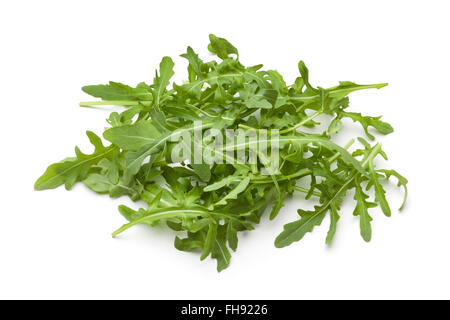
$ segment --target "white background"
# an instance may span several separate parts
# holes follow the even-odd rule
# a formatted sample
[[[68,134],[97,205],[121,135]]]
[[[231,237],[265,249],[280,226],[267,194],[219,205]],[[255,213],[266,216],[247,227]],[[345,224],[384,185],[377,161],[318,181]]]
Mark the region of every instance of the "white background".
[[[110,1],[3,1],[0,5],[1,170],[0,247],[0,298],[134,298],[143,299],[208,298],[238,299],[389,298],[450,298],[450,287],[449,132],[449,95],[450,65],[448,1]],[[127,200],[95,195],[79,184],[70,193],[61,188],[43,192],[33,192],[33,183],[49,164],[72,154],[75,144],[90,152],[84,131],[89,130],[101,133],[110,110],[79,109],[78,102],[89,99],[80,89],[82,85],[103,83],[113,80],[134,85],[141,81],[151,82],[162,55],[170,55],[175,61],[178,81],[185,77],[186,62],[178,56],[190,45],[206,59],[209,32],[227,38],[238,48],[244,64],[264,63],[267,68],[278,69],[290,83],[297,75],[297,61],[303,59],[309,68],[312,83],[324,87],[335,85],[340,79],[362,83],[390,82],[387,88],[351,94],[351,110],[370,115],[381,115],[394,126],[396,132],[381,139],[390,160],[385,166],[396,169],[409,178],[410,196],[405,210],[388,218],[373,209],[373,239],[367,244],[360,238],[358,219],[352,216],[353,202],[350,196],[345,203],[335,240],[330,248],[324,244],[328,220],[301,241],[283,249],[275,249],[273,242],[283,225],[296,218],[296,209],[306,202],[299,200],[289,202],[275,221],[269,222],[266,216],[256,230],[242,236],[229,268],[218,275],[213,260],[200,262],[198,254],[178,252],[173,246],[173,233],[163,228],[136,227],[113,240],[109,234],[124,222],[116,207]],[[388,194],[395,208],[399,205],[402,193],[392,186]],[[348,129],[349,134],[360,135],[362,131]]]

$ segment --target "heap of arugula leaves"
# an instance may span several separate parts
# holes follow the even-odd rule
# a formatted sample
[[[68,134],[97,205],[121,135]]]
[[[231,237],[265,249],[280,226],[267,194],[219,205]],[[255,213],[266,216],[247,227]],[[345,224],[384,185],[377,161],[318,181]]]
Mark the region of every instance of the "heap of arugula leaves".
[[[127,107],[122,113],[112,112],[107,120],[110,126],[102,136],[112,144],[105,146],[97,135],[88,131],[87,136],[95,148],[93,154],[86,154],[75,148],[75,156],[51,165],[34,185],[36,190],[52,189],[64,184],[68,190],[79,180],[95,192],[116,197],[127,195],[134,201],[142,200],[148,207],[135,210],[123,205],[118,210],[129,222],[114,232],[113,237],[137,224],[148,224],[152,226],[162,221],[179,233],[175,240],[175,248],[184,251],[201,251],[201,261],[210,255],[217,260],[217,268],[219,272],[230,264],[230,249],[235,251],[238,244],[237,232],[253,229],[267,208],[271,208],[270,219],[275,219],[287,198],[297,192],[306,194],[305,198],[318,200],[314,210],[298,210],[299,219],[286,225],[275,241],[275,247],[284,247],[300,240],[330,213],[330,224],[325,243],[331,242],[336,230],[341,202],[349,189],[354,189],[355,208],[353,214],[359,216],[361,235],[365,241],[371,240],[370,209],[379,205],[386,216],[391,215],[382,181],[394,175],[407,194],[407,180],[394,170],[376,169],[374,159],[379,155],[386,157],[379,144],[370,145],[364,138],[358,138],[363,147],[350,154],[347,150],[354,141],[343,148],[332,142],[331,137],[339,132],[344,117],[361,124],[368,138],[374,140],[367,127],[372,127],[381,134],[388,134],[393,131],[392,127],[378,118],[347,111],[349,105],[348,94],[357,90],[383,87],[387,84],[360,85],[350,82],[340,82],[338,86],[326,89],[313,87],[308,81],[308,70],[301,60],[298,65],[300,75],[291,86],[287,84],[276,70],[262,70],[262,65],[245,67],[240,63],[237,49],[225,39],[210,35],[209,51],[222,60],[203,62],[190,46],[181,57],[188,59],[188,82],[169,88],[174,65],[170,57],[163,58],[152,84],[140,83],[134,87],[111,81],[106,85],[83,86],[83,91],[103,101],[85,102],[80,106],[117,105]],[[258,158],[257,165],[235,164],[190,164],[188,160],[173,164],[170,155],[175,143],[170,141],[176,131],[193,132],[194,121],[201,121],[203,131],[209,128],[255,130],[279,129],[280,135],[280,169],[271,175],[261,175],[265,163],[263,158]],[[331,120],[326,131],[320,134],[305,133],[302,128],[315,128],[319,123],[313,120],[324,113]],[[369,202],[367,193],[371,188],[375,192],[374,202]],[[208,142],[202,142],[202,148],[208,148]]]

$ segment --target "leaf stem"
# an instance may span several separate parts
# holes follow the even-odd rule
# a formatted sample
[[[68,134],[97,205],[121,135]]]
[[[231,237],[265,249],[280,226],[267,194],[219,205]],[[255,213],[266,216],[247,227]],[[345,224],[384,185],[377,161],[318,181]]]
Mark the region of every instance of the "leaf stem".
[[[298,186],[294,186],[294,189],[301,192],[306,193],[310,192],[309,191],[308,189]],[[312,194],[317,197],[321,197],[322,194],[320,192],[314,191],[313,190]]]
[[[309,169],[303,169],[291,175],[283,176],[277,179],[277,181],[282,181],[305,176],[310,174],[313,172]],[[269,183],[273,183],[272,177],[260,176],[251,179],[252,184],[253,183],[260,184]]]
[[[301,122],[290,128],[285,129],[280,131],[279,134],[284,134],[289,132],[294,131],[298,128],[305,124],[306,123],[312,120],[324,112],[322,111],[318,111],[316,112],[310,116],[301,121]]]
[[[340,153],[336,152],[333,156],[328,159],[329,164],[330,163],[334,162],[338,157],[339,159]],[[355,139],[351,139],[344,147],[346,149],[350,148],[353,144],[355,141]]]
[[[144,101],[124,100],[105,100],[101,101],[95,101],[81,102],[79,103],[80,107],[88,107],[97,106],[108,105],[113,106],[111,105],[122,106],[135,106],[140,104],[141,103],[145,104],[146,103],[151,103],[151,101]]]
[[[351,88],[351,90],[354,91],[366,89],[372,89],[370,88],[378,89],[382,88],[388,85],[388,83],[379,83],[377,84],[360,85],[357,87]],[[305,101],[312,100],[319,97],[321,95],[315,94],[317,95],[307,96],[289,97],[290,100],[294,100]],[[331,94],[348,91],[350,88],[344,88],[338,89],[338,85],[337,87],[333,87],[325,89],[329,94]]]
[[[318,116],[324,112],[322,111],[318,111],[306,118],[299,123],[294,126],[278,132],[280,134],[284,134],[295,130]],[[265,132],[269,131],[267,129],[259,128],[260,129],[252,127],[243,124],[239,124],[239,128],[250,130],[252,130],[259,133],[261,132]]]
[[[374,159],[376,155],[380,152],[382,145],[381,143],[377,143],[373,148],[369,155],[368,155],[366,159],[365,158],[361,164],[361,165],[365,170],[370,162]]]

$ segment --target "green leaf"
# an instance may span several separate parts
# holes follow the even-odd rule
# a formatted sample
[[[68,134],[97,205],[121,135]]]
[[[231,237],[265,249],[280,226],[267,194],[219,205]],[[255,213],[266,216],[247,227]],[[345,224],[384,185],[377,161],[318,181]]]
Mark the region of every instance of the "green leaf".
[[[145,214],[146,212],[147,211],[141,208],[137,211],[130,208],[124,205],[120,205],[118,208],[118,209],[120,213],[126,220],[131,221],[132,221],[139,218]]]
[[[267,73],[268,78],[271,83],[272,88],[276,90],[277,91],[281,91],[287,87],[286,83],[283,78],[282,75],[275,70],[269,70],[265,73]]]
[[[126,150],[137,151],[145,145],[150,144],[157,142],[161,134],[150,121],[145,120],[141,120],[131,125],[125,125],[108,129],[103,134],[104,138],[120,148]]]
[[[160,69],[159,76],[157,72],[154,81],[154,88],[153,95],[154,107],[158,108],[164,95],[166,88],[169,84],[171,78],[174,74],[173,68],[174,64],[171,58],[166,56],[161,60],[159,71]]]
[[[245,191],[250,181],[250,177],[246,177],[241,181],[240,181],[238,185],[231,190],[228,194],[215,204],[215,206],[219,206],[224,205],[230,200],[233,199],[237,199],[237,196],[241,193]]]
[[[199,177],[202,181],[207,182],[211,179],[211,174],[210,165],[206,164],[191,164],[192,167],[194,171]]]
[[[231,184],[234,182],[241,180],[241,178],[236,176],[228,176],[214,183],[210,184],[202,189],[206,192],[214,191]]]
[[[402,210],[406,202],[406,201],[408,194],[407,183],[408,185],[408,180],[403,176],[396,171],[394,170],[387,170],[383,169],[381,170],[377,170],[377,172],[381,172],[385,174],[387,179],[391,177],[389,176],[393,176],[397,178],[398,182],[397,186],[398,184],[399,188],[400,186],[404,188],[404,198],[399,210]]]
[[[175,248],[181,251],[185,251],[189,252],[194,251],[198,249],[202,249],[203,245],[203,242],[195,237],[195,236],[190,235],[190,237],[182,239],[177,236],[174,243]]]
[[[387,123],[380,120],[378,120],[382,117],[377,117],[363,116],[359,113],[344,112],[340,112],[343,117],[347,117],[352,119],[353,121],[358,122],[362,125],[366,134],[371,140],[375,140],[375,137],[369,133],[368,128],[370,126],[374,127],[378,132],[385,135],[393,132],[393,129],[391,125]]]
[[[141,196],[143,200],[149,204],[154,202],[156,198],[157,200],[158,198],[158,203],[160,207],[174,207],[178,204],[176,200],[170,192],[166,189],[156,184],[150,184],[145,186],[145,188],[142,192]],[[159,193],[161,193],[161,197],[159,200],[158,197]]]
[[[275,247],[281,248],[289,245],[294,242],[301,240],[307,232],[311,232],[315,226],[317,226],[321,224],[327,212],[328,208],[327,206],[315,206],[315,211],[307,211],[299,209],[298,212],[301,217],[299,220],[289,223],[284,226],[284,231],[276,238],[275,243]]]
[[[195,205],[197,201],[200,201],[201,197],[203,194],[203,192],[201,188],[197,186],[195,186],[188,192],[183,195],[183,201],[181,201],[182,204],[187,207],[191,207]]]
[[[329,92],[330,96],[339,100],[343,98],[352,92],[360,90],[369,89],[373,88],[378,89],[382,88],[388,85],[387,83],[374,84],[364,85],[357,84],[349,81],[341,81],[338,86],[326,89]]]
[[[316,89],[313,88],[309,82],[309,72],[304,62],[303,61],[299,61],[298,66],[299,71],[302,77],[303,81],[308,88],[315,91]]]
[[[113,127],[115,127],[123,125],[129,125],[132,123],[133,117],[134,117],[141,112],[143,107],[141,106],[134,106],[122,112],[123,113],[112,112],[107,120],[108,123]]]
[[[189,62],[189,67],[192,69],[196,76],[200,76],[203,74],[202,69],[203,62],[194,51],[190,46],[187,47],[187,51],[185,54],[181,54],[180,56],[186,58]]]
[[[133,201],[138,200],[142,191],[142,185],[135,183],[125,184],[119,180],[116,182],[111,182],[108,176],[101,174],[95,173],[91,173],[82,181],[88,188],[95,192],[102,194],[109,194],[111,198],[116,198],[124,195],[128,195]]]
[[[333,201],[330,205],[330,226],[326,239],[326,244],[330,244],[331,243],[336,231],[337,223],[340,217],[338,213],[339,208],[337,204]]]
[[[196,113],[191,109],[183,107],[184,108],[181,107],[165,106],[165,110],[170,114],[175,117],[187,120],[196,121],[202,120],[197,113]]]
[[[281,209],[284,205],[284,200],[286,195],[286,191],[284,187],[278,194],[278,198],[277,198],[270,214],[270,215],[269,219],[272,220],[277,216]]]
[[[368,242],[370,241],[372,232],[370,223],[372,220],[367,210],[370,208],[376,207],[376,203],[368,202],[367,199],[369,198],[363,191],[359,183],[359,179],[356,179],[355,192],[354,198],[356,201],[356,206],[354,212],[353,211],[354,216],[360,216],[360,232],[363,239]]]
[[[279,140],[280,144],[289,142],[296,143],[294,142],[301,143],[314,143],[318,145],[322,146],[332,151],[338,152],[342,160],[351,165],[359,172],[364,175],[366,175],[366,172],[359,162],[351,155],[348,151],[329,140],[323,138],[312,136],[299,137],[293,136],[292,137],[288,136],[280,136]]]
[[[227,59],[230,54],[236,54],[238,57],[238,50],[230,43],[225,39],[224,38],[216,37],[215,35],[211,34],[209,35],[210,43],[208,46],[208,50],[212,53],[216,54],[219,58],[223,59]]]
[[[113,185],[106,176],[100,174],[95,173],[88,175],[88,177],[82,181],[87,186],[92,190],[98,193],[109,193],[110,190],[112,185]]]
[[[223,270],[229,266],[231,258],[231,255],[226,245],[226,231],[223,226],[218,227],[218,233],[212,251],[212,257],[216,259],[217,261],[217,271],[219,272]]]
[[[116,157],[110,159],[104,158],[98,162],[97,166],[101,168],[101,172],[106,176],[111,183],[115,184],[119,182],[119,161],[121,161]]]
[[[234,228],[233,223],[234,222],[230,221],[227,226],[227,238],[229,247],[234,251],[236,251],[238,244],[237,230]]]
[[[175,130],[177,131],[168,132],[160,137],[159,140],[143,145],[138,151],[134,152],[127,153],[125,157],[126,159],[126,167],[124,173],[124,177],[125,181],[130,181],[133,176],[139,171],[143,162],[147,157],[160,151],[165,147],[167,141],[170,141],[171,138],[178,136],[182,136],[182,134],[186,132],[189,133],[198,127],[191,125],[185,127]],[[213,125],[209,123],[203,123],[198,129],[208,128]]]
[[[182,220],[186,218],[207,217],[214,217],[218,219],[233,219],[239,221],[239,219],[235,217],[231,217],[229,214],[214,211],[210,211],[205,208],[198,206],[192,208],[174,207],[166,207],[154,210],[148,211],[147,210],[146,214],[134,220],[129,223],[124,225],[115,231],[113,233],[113,237],[134,226],[143,223],[150,223],[166,219],[177,219]]]
[[[50,165],[41,177],[36,182],[34,186],[35,190],[53,189],[65,183],[66,190],[70,190],[75,183],[85,178],[90,168],[104,158],[109,158],[113,156],[117,150],[114,146],[104,147],[99,137],[89,130],[86,133],[91,143],[94,145],[95,149],[93,153],[89,155],[83,153],[76,147],[75,149],[76,157],[72,158],[68,158],[58,163]]]
[[[255,84],[250,84],[244,85],[244,89],[241,90],[239,94],[243,101],[243,104],[248,108],[267,109],[271,109],[276,100],[278,93],[276,90],[268,89],[262,89],[258,90],[258,86],[255,82]]]
[[[369,162],[369,167],[370,171],[371,181],[374,187],[375,193],[375,200],[380,206],[383,212],[387,217],[391,216],[391,210],[387,201],[385,194],[386,193],[379,181],[379,176],[376,172],[372,161]]]
[[[142,100],[152,100],[152,96],[148,89],[143,87],[139,87],[133,88],[127,85],[117,82],[110,81],[108,85],[91,85],[82,87],[83,91],[88,94],[95,97],[102,98],[102,100],[133,100],[137,101]]]
[[[209,227],[205,241],[205,242],[202,253],[200,259],[203,260],[211,253],[217,238],[217,224],[213,220],[209,225]]]
[[[339,118],[335,118],[330,124],[328,128],[328,134],[332,135],[339,132],[341,128],[342,124],[342,122]]]
[[[203,218],[199,218],[201,219],[193,220],[191,225],[187,228],[189,232],[194,233],[196,233],[205,228],[210,226],[211,220],[209,219]]]

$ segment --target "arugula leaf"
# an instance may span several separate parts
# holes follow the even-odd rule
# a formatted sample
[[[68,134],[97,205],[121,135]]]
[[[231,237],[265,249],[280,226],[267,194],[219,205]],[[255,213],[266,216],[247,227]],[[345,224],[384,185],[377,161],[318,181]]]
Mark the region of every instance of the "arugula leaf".
[[[188,70],[190,77],[190,82],[194,81],[198,77],[202,77],[203,75],[202,68],[203,62],[194,51],[190,46],[187,47],[187,51],[185,54],[181,54],[180,56],[187,59],[189,62]],[[193,75],[191,78],[191,74]]]
[[[218,227],[218,232],[217,237],[215,240],[214,245],[212,249],[212,257],[216,259],[217,261],[217,271],[219,272],[223,270],[229,266],[231,258],[231,255],[226,245],[226,231],[224,227],[225,226],[222,226]]]
[[[127,85],[117,82],[110,81],[109,84],[103,85],[91,85],[82,87],[83,91],[88,94],[95,97],[102,98],[102,100],[115,100],[119,101],[124,100],[131,100],[135,101],[144,100],[151,100],[152,96],[147,87],[145,87],[142,85],[133,88]]]
[[[185,251],[189,252],[194,251],[197,249],[201,249],[203,246],[203,242],[200,240],[195,239],[191,239],[190,237],[182,239],[177,236],[174,243],[175,248],[181,251]]]
[[[376,204],[371,202],[366,201],[369,197],[364,193],[361,187],[358,183],[358,180],[356,180],[355,191],[354,199],[355,199],[357,203],[353,214],[360,217],[360,229],[362,238],[366,241],[370,241],[372,232],[370,223],[372,220],[367,210],[370,208],[376,207]]]
[[[299,61],[298,66],[299,71],[302,77],[303,82],[307,87],[309,89],[313,91],[315,91],[317,90],[313,88],[309,82],[309,72],[304,62],[303,61]]]
[[[210,43],[208,46],[208,50],[212,53],[216,54],[218,57],[224,60],[228,58],[229,54],[234,54],[238,55],[238,50],[230,43],[225,39],[223,38],[217,37],[213,34],[209,34]]]
[[[238,232],[233,225],[233,221],[229,221],[227,225],[227,239],[229,247],[234,251],[236,251],[238,244],[238,239],[237,232]]]
[[[270,219],[271,220],[272,220],[277,216],[281,209],[284,205],[285,195],[286,197],[286,191],[284,187],[279,193],[278,191],[278,196],[273,207],[269,217]]]
[[[34,186],[35,190],[53,189],[63,184],[67,190],[71,189],[75,182],[83,180],[86,176],[90,168],[104,158],[112,157],[118,149],[114,146],[104,147],[99,137],[89,130],[86,133],[90,141],[95,147],[94,153],[87,155],[81,152],[77,146],[75,149],[76,157],[66,159],[60,162],[50,165],[41,177],[36,182]]]
[[[207,164],[193,164],[191,165],[194,171],[199,177],[202,181],[207,182],[211,179],[211,173],[210,166]]]
[[[278,91],[271,89],[262,89],[258,90],[259,86],[255,83],[251,83],[253,84],[244,85],[244,89],[242,89],[239,93],[245,106],[248,108],[256,108],[269,109],[273,108],[273,105],[277,99]]]
[[[358,122],[362,125],[366,134],[372,141],[376,138],[368,132],[368,127],[370,126],[374,127],[378,132],[385,135],[393,132],[393,129],[391,125],[378,119],[382,117],[375,117],[363,116],[359,113],[344,112],[342,111],[340,116],[351,118],[353,121]]]
[[[338,100],[342,99],[350,93],[355,91],[374,88],[379,89],[384,87],[388,85],[387,83],[364,85],[357,84],[349,81],[341,81],[338,86],[332,87],[333,88],[328,88],[327,90],[333,98],[335,98]]]
[[[326,244],[330,244],[331,243],[336,231],[337,223],[340,217],[338,213],[339,207],[337,203],[333,201],[330,205],[330,226],[326,239]]]
[[[391,216],[391,210],[385,195],[386,192],[382,186],[379,181],[379,177],[380,175],[376,173],[374,165],[372,161],[370,162],[369,163],[369,167],[371,179],[371,183],[373,184],[375,192],[375,200],[380,206],[383,212],[387,217]]]
[[[407,184],[408,184],[408,180],[396,171],[395,170],[391,170],[381,169],[382,170],[377,170],[377,172],[380,172],[385,174],[388,179],[392,176],[396,177],[398,181],[398,184],[397,184],[400,188],[400,186],[404,188],[404,198],[399,210],[402,210],[406,202],[407,197],[408,193]]]
[[[226,186],[227,186],[241,178],[234,176],[228,176],[220,180],[205,187],[203,190],[206,192],[214,191]]]
[[[276,238],[275,243],[275,247],[281,248],[291,244],[293,242],[301,240],[306,233],[312,231],[314,227],[320,225],[326,214],[329,206],[315,206],[315,211],[307,211],[299,209],[298,212],[301,217],[299,220],[289,223],[284,226],[284,231]]]
[[[120,148],[126,150],[136,151],[145,145],[151,143],[155,143],[161,134],[155,127],[152,123],[146,120],[142,120],[133,124],[120,126],[111,128],[106,130],[103,135],[104,138]]]
[[[205,241],[205,246],[204,244],[202,254],[200,258],[202,260],[203,260],[210,254],[215,244],[217,237],[217,227],[218,229],[216,222],[212,220],[209,225],[209,227]]]
[[[238,185],[231,190],[228,194],[215,204],[215,206],[219,206],[224,205],[230,200],[233,199],[237,199],[237,196],[241,193],[245,191],[247,187],[250,182],[250,177],[246,177],[241,181],[240,181]]]
[[[160,103],[164,96],[164,94],[171,78],[174,74],[173,68],[174,64],[171,58],[166,56],[162,60],[160,64],[160,74],[156,73],[154,80],[153,101],[155,108],[159,108]]]

